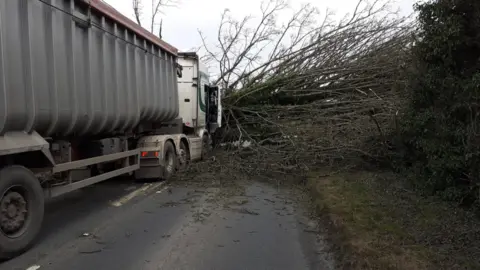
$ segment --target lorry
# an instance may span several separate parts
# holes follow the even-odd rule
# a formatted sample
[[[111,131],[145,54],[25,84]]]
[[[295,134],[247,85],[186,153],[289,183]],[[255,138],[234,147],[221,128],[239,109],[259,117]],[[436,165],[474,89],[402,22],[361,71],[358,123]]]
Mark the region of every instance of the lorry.
[[[196,53],[181,53],[175,48],[144,29],[100,0],[16,0],[12,1],[0,1],[0,259],[9,259],[28,250],[34,243],[40,231],[44,214],[44,201],[121,175],[130,175],[136,179],[170,179],[177,170],[185,169],[189,163],[207,157],[212,135],[221,124],[221,94],[217,87],[210,85],[207,69],[202,65]]]

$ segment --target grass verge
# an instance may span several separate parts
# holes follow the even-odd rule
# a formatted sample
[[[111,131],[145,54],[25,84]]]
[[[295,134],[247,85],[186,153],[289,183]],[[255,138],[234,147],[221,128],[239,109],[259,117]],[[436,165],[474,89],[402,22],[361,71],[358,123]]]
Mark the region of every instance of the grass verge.
[[[398,176],[390,173],[350,172],[332,174],[316,172],[309,175],[308,184],[313,196],[316,208],[328,223],[331,230],[332,244],[337,250],[338,268],[351,269],[480,269],[480,221],[472,212],[466,211],[435,198],[425,198],[405,188]]]

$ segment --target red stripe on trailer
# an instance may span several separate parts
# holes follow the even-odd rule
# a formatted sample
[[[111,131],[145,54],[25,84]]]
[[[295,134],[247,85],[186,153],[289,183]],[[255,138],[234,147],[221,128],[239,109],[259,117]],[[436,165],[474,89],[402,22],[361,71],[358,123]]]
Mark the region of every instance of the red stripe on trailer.
[[[92,8],[100,12],[106,16],[117,22],[121,24],[125,27],[134,32],[138,35],[153,43],[157,45],[163,49],[175,55],[178,53],[178,49],[162,40],[142,27],[125,16],[109,5],[105,3],[101,0],[83,0],[84,2],[89,3]]]

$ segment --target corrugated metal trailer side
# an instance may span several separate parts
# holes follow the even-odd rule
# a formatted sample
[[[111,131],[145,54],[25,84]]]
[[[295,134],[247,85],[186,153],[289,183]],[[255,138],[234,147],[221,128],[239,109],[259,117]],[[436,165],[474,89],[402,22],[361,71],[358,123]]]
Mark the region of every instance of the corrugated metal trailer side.
[[[107,5],[98,0],[85,1],[61,0],[9,0],[0,2],[0,133],[4,134],[13,131],[37,132],[44,137],[54,137],[96,135],[108,136],[129,131],[142,122],[164,122],[172,120],[178,116],[178,100],[176,66],[176,49],[139,27]]]
[[[186,158],[189,140],[182,130],[181,119],[176,119],[179,113],[177,82],[177,50],[140,27],[100,0],[0,0],[0,260],[11,258],[29,249],[38,235],[43,222],[45,198],[51,198],[122,175],[131,174],[138,178],[146,174],[136,174],[143,168],[152,174],[146,175],[157,179],[171,177],[177,168],[177,153],[182,142],[186,145],[183,152]],[[155,159],[154,163],[146,159],[143,145],[139,141],[150,141],[155,148],[150,152]],[[134,134],[140,124],[142,133]],[[141,156],[145,158],[142,168]]]

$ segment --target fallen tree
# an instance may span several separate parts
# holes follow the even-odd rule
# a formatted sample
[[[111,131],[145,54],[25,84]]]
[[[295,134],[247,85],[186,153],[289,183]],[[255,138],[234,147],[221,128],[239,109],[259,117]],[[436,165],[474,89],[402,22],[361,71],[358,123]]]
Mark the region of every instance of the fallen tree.
[[[317,22],[318,12],[310,6],[304,6],[293,14],[287,24],[277,25],[275,21],[279,12],[286,8],[285,2],[278,0],[262,6],[262,15],[256,27],[247,28],[250,17],[237,21],[223,13],[218,33],[218,45],[213,49],[204,44],[208,56],[204,58],[218,68],[216,82],[224,89],[225,126],[222,139],[226,141],[238,140],[248,141],[256,147],[241,150],[241,156],[250,155],[255,158],[241,160],[244,168],[251,173],[264,174],[278,173],[289,174],[293,171],[308,171],[311,167],[320,164],[335,164],[339,161],[356,159],[360,157],[378,161],[382,156],[380,152],[393,146],[385,134],[391,134],[395,127],[395,116],[404,103],[405,69],[409,62],[413,25],[409,20],[389,11],[388,3],[359,1],[353,13],[336,22],[328,11],[321,21]]]

